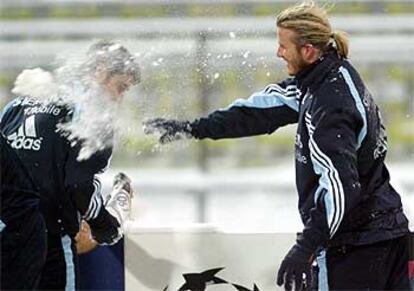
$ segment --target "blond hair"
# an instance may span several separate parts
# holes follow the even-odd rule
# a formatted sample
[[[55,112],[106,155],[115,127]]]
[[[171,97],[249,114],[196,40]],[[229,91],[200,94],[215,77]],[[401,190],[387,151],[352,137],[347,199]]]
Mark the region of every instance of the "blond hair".
[[[342,31],[333,31],[328,18],[326,10],[322,7],[317,6],[314,1],[305,1],[301,3],[290,7],[284,10],[277,16],[276,21],[277,26],[283,28],[295,31],[297,36],[294,41],[299,46],[309,43],[324,52],[331,46],[335,47],[340,58],[347,58],[349,50],[348,38],[346,33]]]

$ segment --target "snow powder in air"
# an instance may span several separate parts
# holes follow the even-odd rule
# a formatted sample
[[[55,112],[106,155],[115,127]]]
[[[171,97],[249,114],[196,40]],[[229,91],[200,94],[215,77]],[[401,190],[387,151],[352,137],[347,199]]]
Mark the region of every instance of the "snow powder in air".
[[[98,83],[91,78],[91,74],[82,69],[82,65],[85,61],[84,53],[71,53],[73,54],[61,56],[62,63],[53,73],[40,68],[25,70],[17,77],[12,92],[17,95],[22,96],[29,96],[40,102],[46,103],[55,103],[67,105],[71,110],[73,117],[70,121],[58,124],[56,130],[64,136],[70,141],[72,146],[74,146],[80,143],[81,148],[77,158],[79,161],[87,159],[96,152],[112,145],[114,134],[120,126],[118,120],[120,113],[120,107],[101,87]]]

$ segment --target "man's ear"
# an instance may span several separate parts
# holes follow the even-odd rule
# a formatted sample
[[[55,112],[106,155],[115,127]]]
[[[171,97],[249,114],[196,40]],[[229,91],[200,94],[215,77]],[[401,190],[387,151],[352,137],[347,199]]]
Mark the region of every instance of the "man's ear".
[[[309,63],[312,63],[319,58],[320,54],[320,50],[315,47],[311,44],[306,44],[302,46],[301,50],[302,56],[305,61]]]

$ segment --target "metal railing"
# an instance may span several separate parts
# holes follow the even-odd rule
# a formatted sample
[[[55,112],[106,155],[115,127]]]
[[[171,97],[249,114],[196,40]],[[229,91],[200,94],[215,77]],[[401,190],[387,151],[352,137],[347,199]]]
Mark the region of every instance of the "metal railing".
[[[174,38],[196,34],[203,31],[209,32],[209,37],[217,37],[228,36],[229,31],[246,37],[275,36],[275,19],[271,17],[217,17],[213,18],[199,17],[188,17],[186,18],[165,18],[131,19],[108,18],[83,20],[79,19],[34,19],[25,21],[11,20],[0,20],[0,39],[15,39],[34,38],[51,39],[56,38],[87,39],[91,37],[122,37],[145,38],[156,38],[163,37]],[[390,15],[377,15],[332,16],[331,21],[333,28],[343,30],[352,35],[366,34],[371,35],[405,34],[414,34],[414,18],[412,14]],[[407,41],[411,40],[407,36]]]
[[[186,18],[182,19],[170,18],[160,18],[141,20],[106,19],[88,20],[54,20],[0,21],[0,70],[16,71],[28,66],[49,65],[57,54],[63,51],[74,50],[86,45],[94,38],[115,38],[129,41],[132,50],[143,53],[156,48],[152,53],[154,57],[174,57],[192,50],[196,54],[196,49],[205,46],[205,54],[212,53],[232,53],[242,50],[249,51],[259,56],[274,56],[276,47],[274,20],[270,17],[250,18],[239,18]],[[366,15],[364,16],[337,16],[332,18],[333,28],[348,31],[351,37],[351,57],[359,62],[366,63],[390,63],[413,64],[412,53],[414,49],[414,17],[410,15],[388,16]]]

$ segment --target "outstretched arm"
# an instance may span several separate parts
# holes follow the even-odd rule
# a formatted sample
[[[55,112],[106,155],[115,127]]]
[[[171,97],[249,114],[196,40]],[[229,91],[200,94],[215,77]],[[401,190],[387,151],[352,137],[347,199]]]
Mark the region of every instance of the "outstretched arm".
[[[160,133],[160,143],[165,143],[183,138],[193,138],[200,139],[209,138],[213,139],[234,138],[258,135],[263,134],[269,134],[273,132],[278,128],[285,125],[297,122],[298,118],[298,113],[300,92],[293,80],[287,80],[278,84],[271,84],[261,91],[253,94],[247,99],[239,99],[235,101],[225,109],[220,109],[213,112],[206,117],[191,121],[185,121],[157,118],[144,122],[144,130],[146,134]]]

